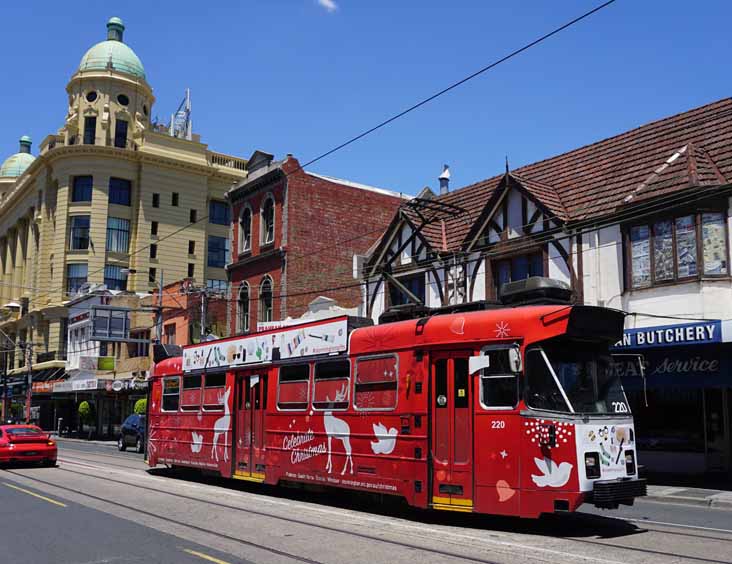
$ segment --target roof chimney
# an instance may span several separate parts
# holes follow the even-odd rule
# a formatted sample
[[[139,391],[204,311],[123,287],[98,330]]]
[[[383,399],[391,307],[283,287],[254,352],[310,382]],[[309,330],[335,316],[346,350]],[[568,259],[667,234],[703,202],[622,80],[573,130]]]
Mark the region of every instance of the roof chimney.
[[[441,195],[449,193],[449,186],[450,174],[449,167],[446,163],[443,167],[443,171],[438,178],[440,187],[440,193]]]

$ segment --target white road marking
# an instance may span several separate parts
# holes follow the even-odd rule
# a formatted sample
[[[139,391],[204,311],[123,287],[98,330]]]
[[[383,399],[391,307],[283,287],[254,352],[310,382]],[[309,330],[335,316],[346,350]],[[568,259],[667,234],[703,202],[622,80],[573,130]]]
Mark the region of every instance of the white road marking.
[[[651,520],[616,517],[616,519],[642,524],[646,523],[666,526],[670,526],[683,528],[699,530],[732,534],[732,529],[725,529],[682,524],[677,523],[663,522]]]

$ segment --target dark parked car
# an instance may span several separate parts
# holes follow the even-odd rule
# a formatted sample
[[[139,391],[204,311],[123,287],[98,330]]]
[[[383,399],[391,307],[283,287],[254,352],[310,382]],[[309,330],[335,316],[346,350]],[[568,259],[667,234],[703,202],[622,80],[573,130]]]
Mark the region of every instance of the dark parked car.
[[[146,419],[145,415],[132,414],[123,422],[118,440],[118,450],[125,451],[128,446],[134,446],[137,453],[143,453],[144,449],[146,429]]]

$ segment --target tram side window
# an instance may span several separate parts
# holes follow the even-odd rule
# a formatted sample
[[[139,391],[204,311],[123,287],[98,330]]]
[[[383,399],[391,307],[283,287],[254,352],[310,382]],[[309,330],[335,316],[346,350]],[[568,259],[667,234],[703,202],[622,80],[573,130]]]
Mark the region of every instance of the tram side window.
[[[183,376],[183,386],[180,403],[182,410],[197,410],[201,402],[201,389],[202,379],[200,374],[198,375],[187,375]]]
[[[354,404],[357,410],[391,410],[396,408],[397,402],[398,369],[397,358],[394,354],[389,356],[359,358],[356,362]]]
[[[165,378],[163,381],[162,410],[165,411],[177,411],[179,406],[180,392],[180,379],[176,376],[171,378]]]
[[[313,403],[313,408],[320,410],[340,410],[347,409],[349,404],[350,363],[346,360],[341,361],[329,362],[323,362],[315,364],[314,380]]]
[[[304,410],[308,407],[309,384],[309,364],[300,364],[298,365],[283,366],[279,369],[278,394],[277,405],[280,410]]]
[[[225,393],[224,388],[226,381],[226,374],[222,371],[221,373],[205,374],[203,378],[203,409],[207,411],[222,411],[224,408]]]
[[[490,366],[481,370],[480,379],[480,397],[482,406],[487,409],[514,409],[518,403],[519,391],[518,375],[512,371],[509,355],[509,349],[488,350],[484,353],[490,356]]]

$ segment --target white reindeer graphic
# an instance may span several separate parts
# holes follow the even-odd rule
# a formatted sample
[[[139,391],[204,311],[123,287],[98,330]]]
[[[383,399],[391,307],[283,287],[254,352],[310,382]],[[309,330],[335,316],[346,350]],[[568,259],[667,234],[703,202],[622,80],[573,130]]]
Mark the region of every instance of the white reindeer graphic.
[[[333,438],[340,440],[343,444],[346,455],[346,461],[342,470],[341,475],[345,474],[347,468],[350,461],[350,473],[353,474],[353,468],[352,451],[350,441],[350,428],[347,422],[332,415],[332,409],[324,412],[324,425],[327,436],[328,454],[326,469],[330,475],[332,471],[331,446]],[[336,393],[335,398],[332,402],[341,402],[346,398],[347,392],[345,383]],[[326,396],[326,402],[331,403],[329,396]]]
[[[212,444],[212,452],[211,456],[218,462],[219,461],[217,445],[220,434],[224,434],[224,453],[223,457],[224,461],[228,460],[227,446],[228,442],[228,434],[231,424],[231,418],[229,406],[229,398],[231,389],[229,386],[222,397],[219,393],[218,400],[221,404],[223,402],[225,414],[215,421],[214,428],[214,432]]]

